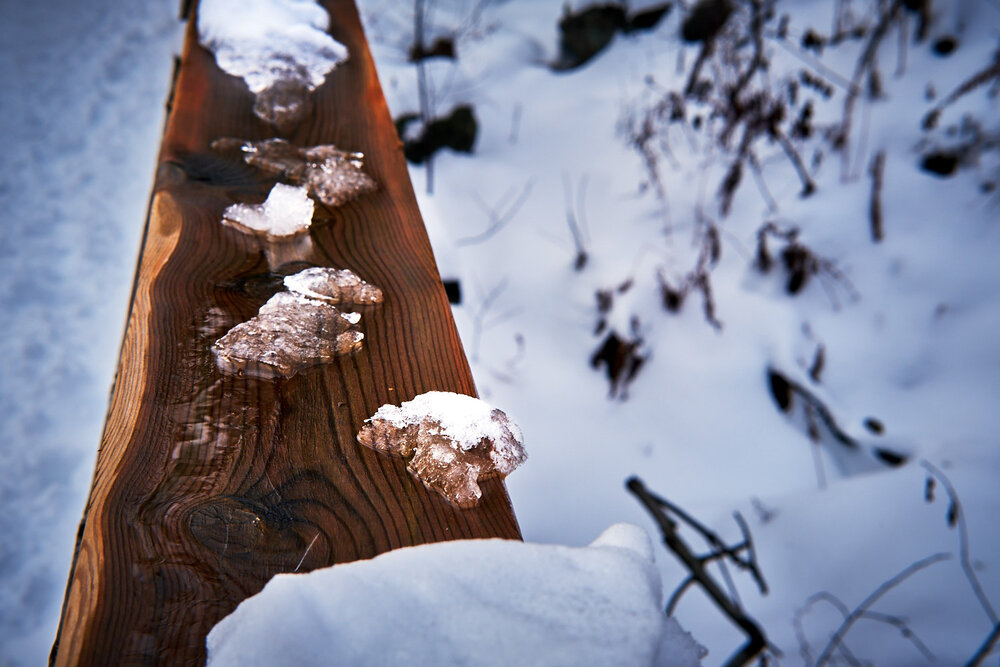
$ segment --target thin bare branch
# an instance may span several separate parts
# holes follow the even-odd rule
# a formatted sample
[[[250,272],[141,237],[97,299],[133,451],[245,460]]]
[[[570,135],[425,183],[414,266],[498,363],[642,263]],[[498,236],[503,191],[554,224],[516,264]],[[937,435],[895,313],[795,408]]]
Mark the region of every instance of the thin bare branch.
[[[763,632],[756,622],[742,611],[707,572],[702,562],[679,536],[676,523],[662,509],[675,506],[647,490],[642,481],[633,476],[626,482],[626,487],[645,507],[657,523],[660,528],[665,544],[681,561],[689,572],[689,576],[695,580],[723,613],[747,635],[747,642],[726,661],[725,665],[734,667],[748,664],[768,648],[768,642]],[[686,523],[693,526],[700,526],[702,534],[715,535],[686,513],[682,513]]]
[[[978,667],[994,650],[998,642],[1000,642],[1000,624],[996,624],[986,639],[966,665],[966,667]]]
[[[872,186],[870,202],[870,218],[872,239],[877,243],[884,239],[884,222],[882,206],[882,193],[884,177],[885,160],[886,156],[885,151],[879,151],[872,160],[869,171],[872,179]]]
[[[945,553],[938,553],[920,560],[905,568],[895,576],[884,582],[860,603],[847,617],[831,638],[817,660],[814,667],[822,667],[829,662],[833,654],[857,620],[863,618],[870,607],[891,590],[916,573],[934,564],[950,559],[952,555]]]
[[[921,460],[921,466],[944,486],[954,512],[954,518],[959,530],[959,556],[962,569],[976,597],[990,621],[994,625],[1000,624],[1000,619],[985,593],[972,565],[970,551],[968,529],[963,506],[958,497],[957,491],[946,474],[935,465],[926,460]]]

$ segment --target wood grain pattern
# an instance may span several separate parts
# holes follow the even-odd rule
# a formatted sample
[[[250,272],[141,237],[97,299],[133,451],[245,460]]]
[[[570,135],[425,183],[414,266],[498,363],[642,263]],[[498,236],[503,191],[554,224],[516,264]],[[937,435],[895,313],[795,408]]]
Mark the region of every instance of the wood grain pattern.
[[[297,145],[333,144],[367,154],[367,170],[380,183],[380,191],[332,211],[318,207],[309,263],[350,269],[384,290],[385,304],[363,311],[364,347],[357,353],[282,381],[224,376],[215,367],[209,346],[232,325],[250,318],[277,287],[257,243],[220,224],[223,208],[238,201],[261,202],[275,181],[209,149],[210,141],[225,136],[263,140],[276,132],[251,114],[252,98],[242,81],[222,73],[198,43],[192,15],[164,139],[114,390],[52,658],[57,665],[202,664],[205,658],[204,639],[211,626],[278,572],[302,571],[369,557],[402,546],[460,538],[521,536],[502,481],[486,480],[479,507],[460,511],[410,477],[403,462],[358,446],[355,437],[364,420],[384,403],[399,403],[431,389],[476,394],[420,215],[397,139],[352,0],[327,0],[333,37],[347,46],[351,55],[313,96],[314,113],[285,137]]]

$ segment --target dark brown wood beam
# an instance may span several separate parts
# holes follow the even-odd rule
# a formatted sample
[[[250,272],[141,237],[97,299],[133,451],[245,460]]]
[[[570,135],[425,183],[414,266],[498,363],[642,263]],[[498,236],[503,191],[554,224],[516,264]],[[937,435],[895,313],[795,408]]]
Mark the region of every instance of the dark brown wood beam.
[[[370,557],[399,547],[452,539],[521,536],[502,481],[485,481],[482,500],[476,508],[459,510],[406,473],[404,461],[361,447],[354,439],[363,422],[383,403],[399,403],[431,389],[475,394],[475,389],[414,196],[401,149],[352,0],[327,0],[332,36],[349,48],[350,60],[332,72],[313,96],[314,113],[284,137],[299,146],[329,144],[366,153],[366,170],[379,182],[379,191],[331,211],[317,206],[310,263],[350,269],[385,291],[384,303],[363,313],[364,346],[359,352],[286,379],[266,380],[224,375],[217,369],[209,348],[226,326],[251,318],[268,296],[269,264],[254,242],[219,224],[224,209],[235,202],[262,202],[275,181],[210,150],[210,142],[223,136],[254,140],[275,136],[275,130],[251,113],[253,98],[242,81],[219,71],[211,54],[198,45],[193,7],[160,157],[119,365],[52,658],[57,665],[201,664],[205,658],[205,636],[214,624],[278,573],[307,570]]]

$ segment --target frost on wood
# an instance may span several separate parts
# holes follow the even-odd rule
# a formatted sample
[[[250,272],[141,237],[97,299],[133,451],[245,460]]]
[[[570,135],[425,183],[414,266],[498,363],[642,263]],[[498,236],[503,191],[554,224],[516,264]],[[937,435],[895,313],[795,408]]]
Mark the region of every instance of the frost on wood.
[[[255,142],[224,138],[213,142],[212,147],[218,150],[228,150],[239,149],[247,163],[297,185],[303,185],[318,199],[327,206],[334,207],[339,206],[377,189],[376,181],[363,171],[364,154],[359,152],[348,152],[331,145],[319,145],[306,148],[296,147],[284,139],[276,138]]]
[[[217,64],[227,73],[243,78],[256,97],[254,112],[262,119],[280,127],[288,126],[302,119],[308,112],[308,93],[323,83],[328,73],[348,57],[347,49],[327,34],[329,14],[313,0],[202,0],[198,12],[198,31],[200,43],[214,53]]]
[[[257,316],[234,327],[214,344],[213,349],[218,367],[228,374],[245,374],[266,378],[279,377],[288,378],[305,368],[354,352],[362,347],[364,335],[358,328],[361,314],[341,311],[333,304],[371,304],[381,302],[381,291],[362,280],[351,271],[320,268],[313,268],[285,278],[289,291],[277,293],[260,308]]]
[[[272,241],[286,239],[305,234],[311,225],[314,208],[314,202],[307,196],[306,188],[279,184],[274,185],[266,201],[258,205],[236,204],[229,206],[223,213],[223,223],[244,232]]]
[[[355,304],[360,305],[381,303],[383,297],[382,292],[379,288],[364,281],[350,270],[342,269],[341,270],[322,267],[313,267],[284,278],[284,284],[287,289],[308,298],[335,304]]]
[[[379,451],[401,455],[408,460],[408,470],[428,487],[437,491],[450,501],[460,506],[474,506],[482,495],[478,480],[495,475],[506,476],[526,459],[520,430],[502,411],[492,408],[481,400],[460,394],[444,392],[427,392],[398,407],[390,404],[384,405],[368,420],[357,436],[361,444]]]

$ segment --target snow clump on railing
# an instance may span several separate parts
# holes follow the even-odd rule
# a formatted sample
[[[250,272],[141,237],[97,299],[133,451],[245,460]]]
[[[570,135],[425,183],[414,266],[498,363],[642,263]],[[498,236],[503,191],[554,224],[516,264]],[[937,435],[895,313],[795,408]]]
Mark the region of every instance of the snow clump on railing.
[[[433,391],[422,394],[398,407],[391,404],[383,405],[365,424],[358,435],[358,441],[364,445],[382,452],[397,454],[408,460],[407,470],[426,486],[437,491],[451,502],[461,507],[475,506],[482,494],[478,481],[493,476],[505,477],[527,459],[520,429],[501,411],[476,398],[456,393]]]

